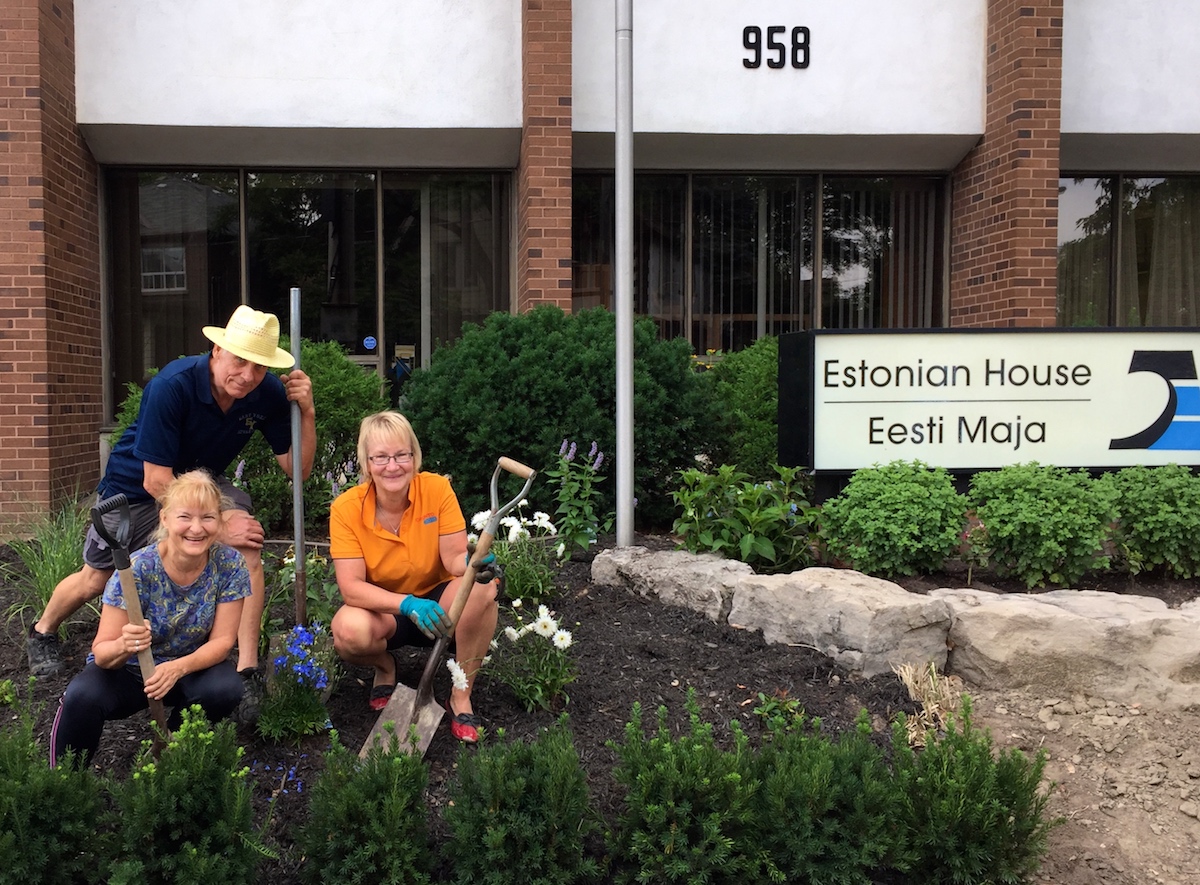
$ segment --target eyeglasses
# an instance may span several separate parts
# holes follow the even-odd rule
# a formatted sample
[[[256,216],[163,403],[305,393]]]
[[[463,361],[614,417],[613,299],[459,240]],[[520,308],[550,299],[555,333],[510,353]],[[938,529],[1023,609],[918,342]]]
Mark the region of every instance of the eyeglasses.
[[[394,461],[398,466],[408,464],[413,461],[413,452],[402,452],[392,455],[379,454],[369,456],[368,460],[373,466],[380,467],[385,467]]]

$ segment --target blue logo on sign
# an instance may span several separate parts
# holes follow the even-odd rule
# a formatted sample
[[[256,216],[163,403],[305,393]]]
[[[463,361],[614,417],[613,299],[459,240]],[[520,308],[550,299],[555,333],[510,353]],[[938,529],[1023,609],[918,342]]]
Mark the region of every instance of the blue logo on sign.
[[[377,346],[377,339],[373,336],[368,336],[363,339],[363,345],[366,350],[374,350]]]
[[[1138,449],[1200,451],[1200,390],[1193,351],[1134,351],[1129,372],[1150,372],[1161,377],[1168,388],[1168,402],[1158,418],[1142,431],[1125,438],[1110,441],[1110,449]]]

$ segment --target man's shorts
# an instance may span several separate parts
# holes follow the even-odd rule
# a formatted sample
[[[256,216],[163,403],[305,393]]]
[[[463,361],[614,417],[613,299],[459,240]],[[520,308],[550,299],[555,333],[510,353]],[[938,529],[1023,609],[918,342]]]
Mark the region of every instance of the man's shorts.
[[[147,545],[159,525],[159,505],[155,500],[148,500],[129,504],[130,527],[129,552],[135,551]],[[115,567],[110,547],[97,531],[94,525],[89,524],[85,540],[83,555],[84,562],[89,566],[100,571],[112,571]],[[223,475],[219,475],[216,480],[223,496],[228,500],[228,504],[222,507],[222,512],[233,510],[243,510],[253,514],[252,500],[246,491],[235,486]],[[115,536],[120,519],[119,511],[111,511],[102,517],[106,530]]]

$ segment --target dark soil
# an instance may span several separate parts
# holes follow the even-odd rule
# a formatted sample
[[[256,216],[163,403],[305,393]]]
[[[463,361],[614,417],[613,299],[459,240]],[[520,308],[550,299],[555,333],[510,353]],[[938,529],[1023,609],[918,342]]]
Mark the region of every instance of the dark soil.
[[[752,736],[761,733],[759,718],[753,712],[759,694],[792,697],[831,734],[850,729],[861,709],[867,710],[883,741],[887,722],[897,711],[915,709],[897,678],[855,679],[823,655],[808,649],[766,644],[761,634],[717,626],[698,613],[590,582],[590,561],[571,561],[557,568],[558,597],[551,605],[562,624],[572,630],[579,677],[570,687],[565,709],[596,808],[607,820],[615,820],[623,794],[611,775],[617,758],[607,743],[621,740],[635,701],[642,705],[646,727],[653,726],[658,708],[665,705],[669,725],[676,733],[687,726],[686,697],[693,690],[704,720],[715,724],[719,739],[728,739],[730,719],[739,721]],[[321,771],[328,735],[311,736],[297,746],[273,744],[246,730],[242,735],[255,786],[257,821],[274,805],[268,836],[283,860],[265,862],[261,873],[276,885],[298,882],[298,859],[292,850],[292,830],[306,815],[308,787]],[[372,673],[351,667],[340,674],[329,702],[330,718],[343,744],[357,751],[377,717],[366,705]],[[508,740],[528,738],[557,720],[558,712],[527,712],[504,687],[482,680],[475,691],[475,706],[489,732],[502,728]],[[69,659],[65,675],[37,681],[33,700],[42,706],[38,736],[46,741],[55,704],[72,675],[81,667],[95,626],[93,619],[73,621],[65,648]],[[430,826],[433,839],[440,844],[447,837],[441,817],[459,748],[444,724],[428,750]],[[124,775],[150,729],[146,715],[108,725],[95,764],[100,768]],[[1095,588],[1158,596],[1173,605],[1197,595],[1195,583],[1140,579],[1136,584],[1120,575]],[[14,620],[4,627],[8,640],[0,644],[0,676],[23,688],[27,678],[22,626]],[[961,571],[900,581],[914,591],[966,584]],[[415,686],[424,663],[424,651],[401,656],[400,681]],[[1004,591],[1026,589],[986,574],[972,575],[974,585]],[[635,543],[660,549],[674,548],[668,538],[639,536]],[[11,588],[0,584],[0,607],[6,608],[15,596]],[[441,674],[434,695],[444,699],[448,693],[448,674]]]

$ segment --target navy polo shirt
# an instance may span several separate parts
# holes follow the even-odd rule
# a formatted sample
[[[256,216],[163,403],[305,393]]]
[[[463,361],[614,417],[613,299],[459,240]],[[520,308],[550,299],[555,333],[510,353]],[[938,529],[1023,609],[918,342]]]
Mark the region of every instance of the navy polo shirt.
[[[133,502],[151,499],[144,487],[143,461],[170,467],[176,475],[199,467],[217,475],[225,472],[258,429],[263,434],[275,455],[287,454],[291,443],[290,405],[281,379],[269,371],[250,395],[235,401],[226,413],[214,401],[209,373],[209,354],[173,360],[149,381],[142,396],[137,420],[124,432],[111,453],[98,491],[102,499],[122,492]]]

